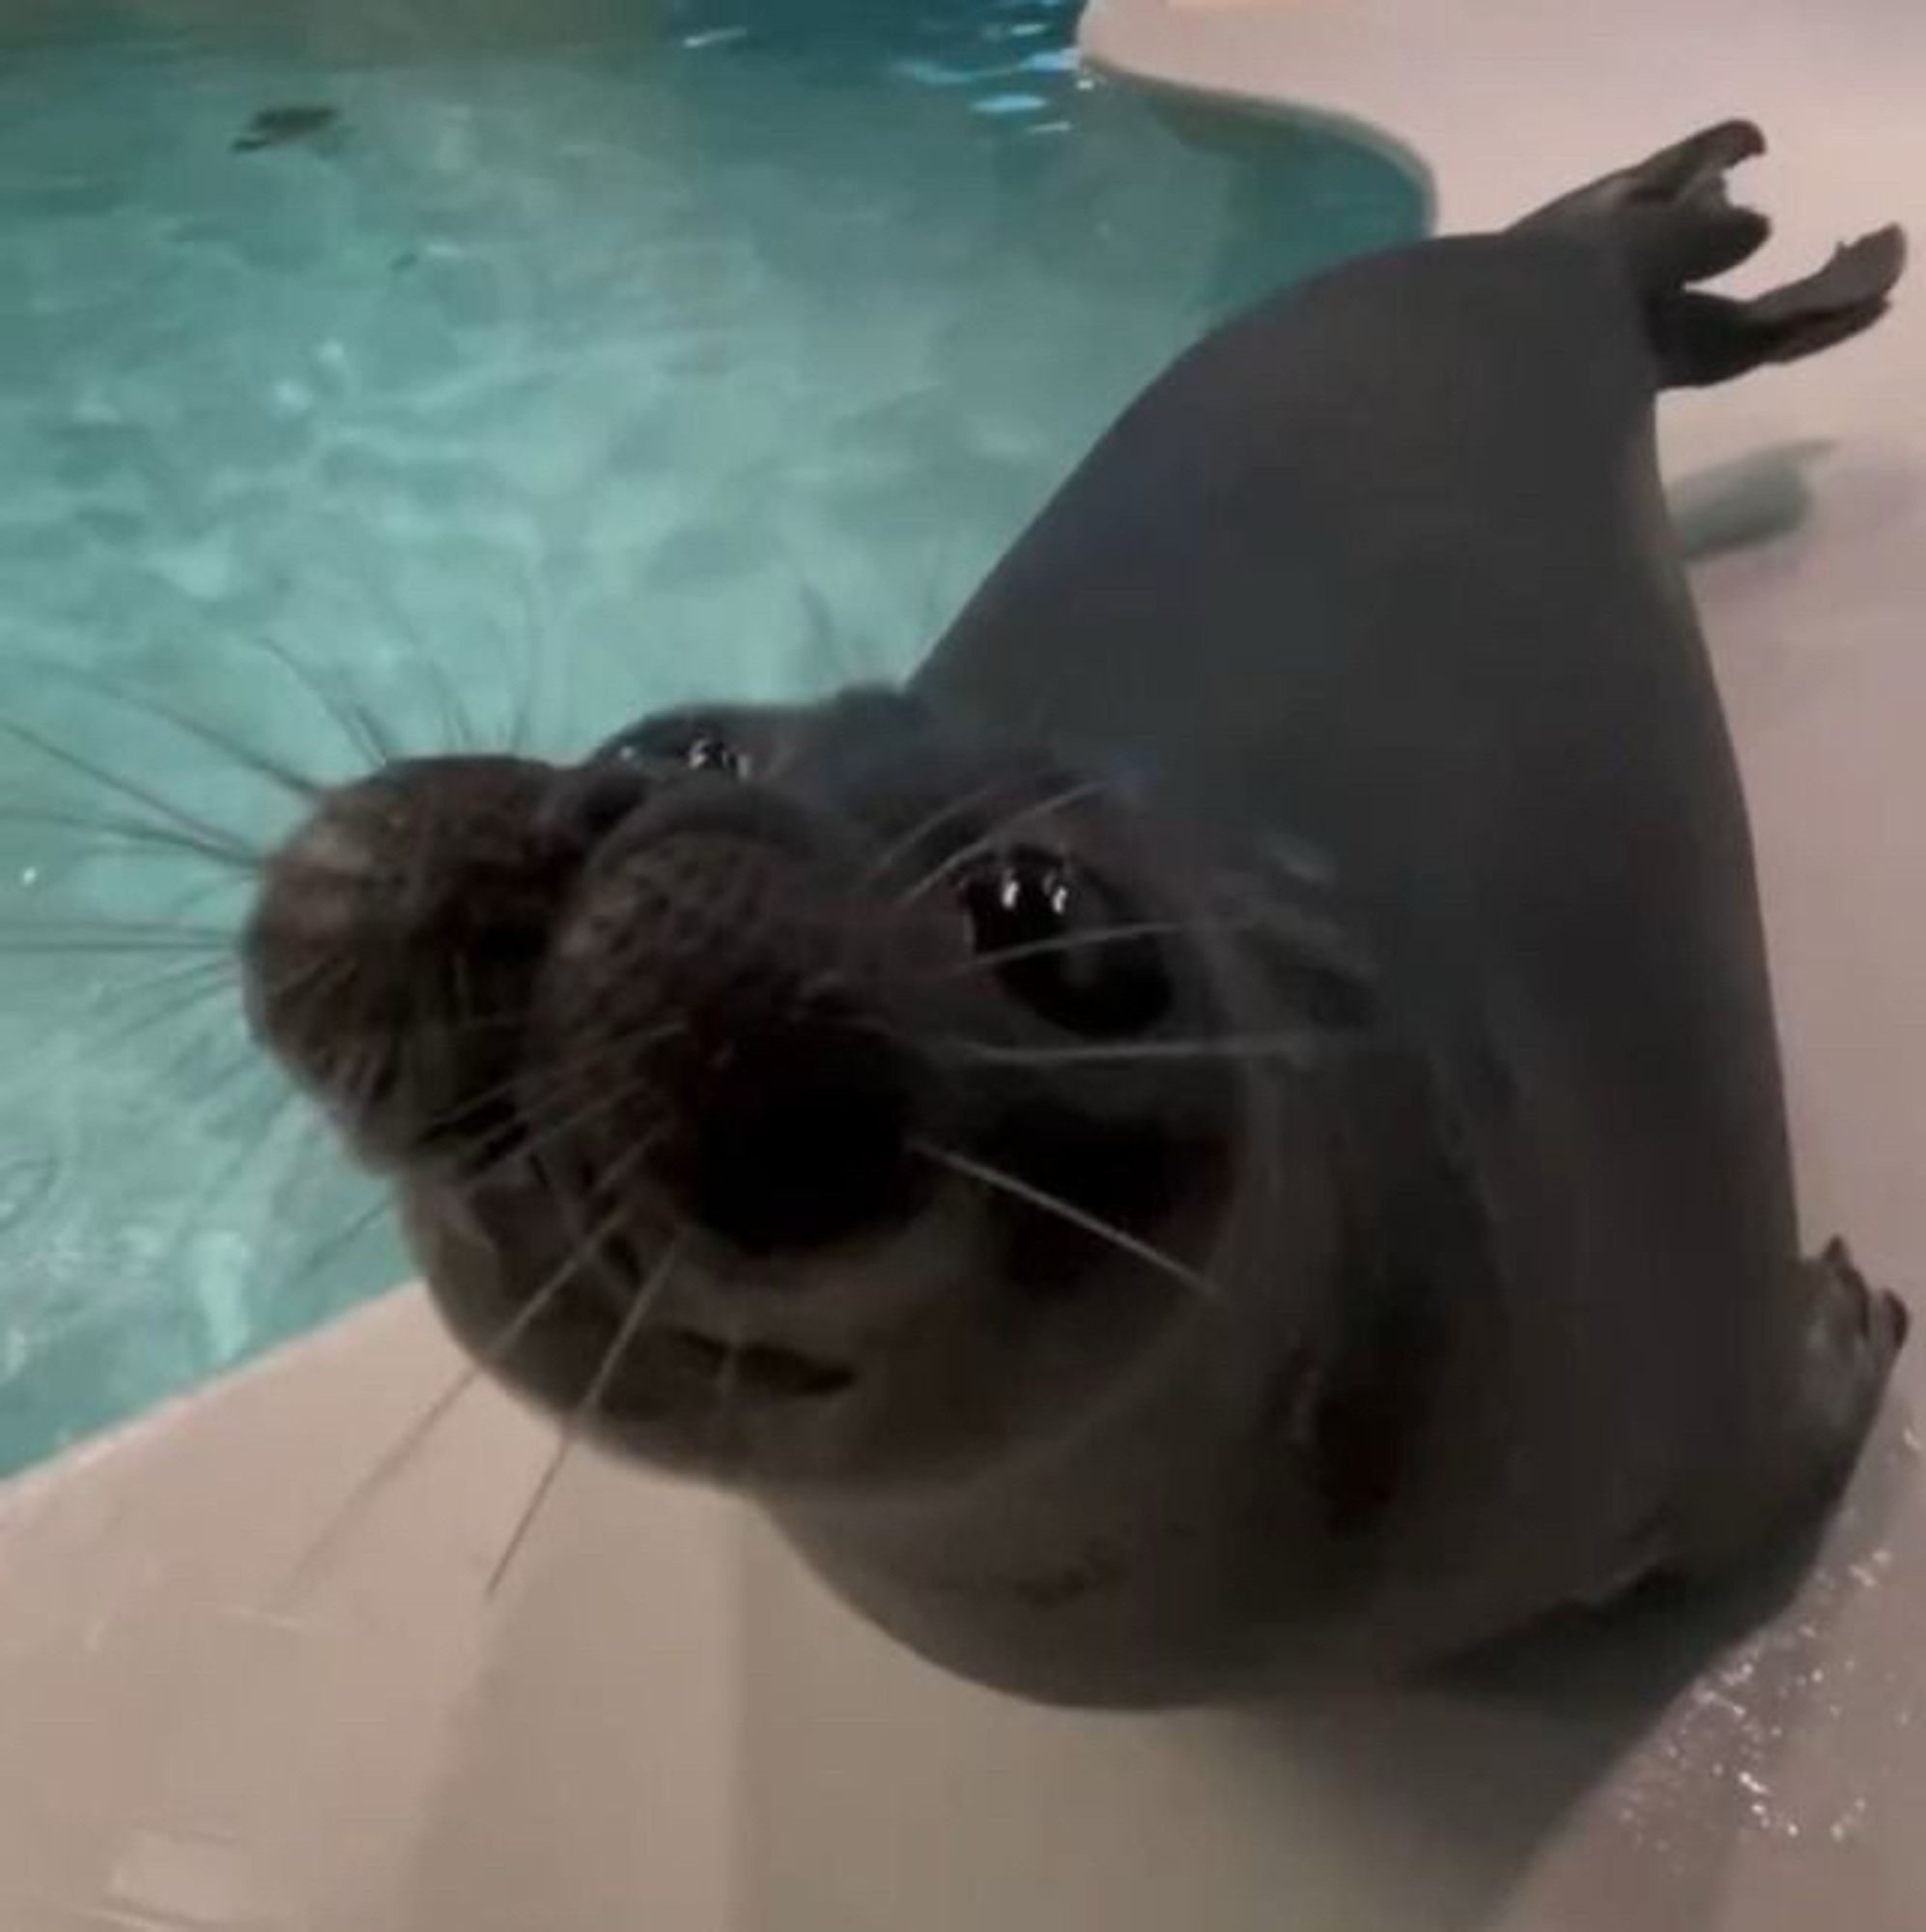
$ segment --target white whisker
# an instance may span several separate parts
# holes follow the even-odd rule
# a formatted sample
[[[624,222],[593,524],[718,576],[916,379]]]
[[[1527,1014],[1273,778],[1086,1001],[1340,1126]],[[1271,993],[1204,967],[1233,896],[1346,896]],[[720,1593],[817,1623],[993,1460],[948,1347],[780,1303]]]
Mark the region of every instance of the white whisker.
[[[268,636],[257,636],[250,641],[277,664],[321,704],[336,724],[350,748],[377,764],[385,761],[381,739],[369,731],[370,719],[346,696],[331,689],[323,677],[297,654]]]
[[[1221,1287],[1205,1275],[1176,1258],[1048,1191],[1039,1188],[1010,1173],[943,1146],[919,1139],[911,1144],[926,1158],[987,1189],[1008,1196],[1064,1222],[1200,1293],[1206,1300],[1222,1304],[1227,1298]]]
[[[1012,1065],[1048,1065],[1273,1059],[1307,1067],[1325,1064],[1352,1043],[1335,1029],[1307,1028],[1289,1033],[1264,1036],[1228,1036],[1199,1039],[1167,1039],[1092,1043],[1057,1047],[1013,1047],[983,1041],[953,1038],[942,1042],[947,1049],[966,1059]]]
[[[311,802],[320,796],[324,787],[280,760],[250,746],[223,728],[199,718],[156,696],[134,690],[98,672],[77,666],[41,663],[34,667],[40,672],[73,683],[129,710],[147,713],[276,785],[299,800]]]
[[[1055,811],[1064,810],[1101,793],[1107,787],[1099,781],[1085,781],[1011,810],[980,838],[949,854],[896,898],[899,907],[912,904],[978,858],[991,854],[1014,829]]]
[[[255,869],[264,858],[236,836],[160,795],[42,737],[39,733],[13,721],[0,719],[0,730],[47,759],[89,778],[113,792],[145,807],[202,842],[205,847]]]
[[[681,1255],[684,1237],[678,1234],[669,1240],[657,1264],[634,1298],[615,1336],[575,1410],[567,1418],[557,1444],[487,1584],[485,1594],[493,1599],[508,1575],[581,1435],[598,1413],[609,1389],[666,1287]]]
[[[296,1599],[354,1520],[399,1474],[443,1420],[489,1371],[498,1368],[557,1301],[590,1258],[597,1240],[622,1219],[627,1208],[614,1210],[588,1240],[581,1243],[496,1333],[485,1350],[469,1361],[392,1444],[348,1494],[300,1555],[271,1602],[282,1607]]]
[[[898,862],[913,853],[926,838],[977,807],[1011,789],[1018,781],[1006,773],[990,781],[977,786],[924,815],[884,849],[865,870],[861,883],[871,887],[888,875]]]
[[[261,857],[227,840],[205,838],[174,826],[102,812],[36,806],[7,806],[0,809],[0,824],[77,832],[102,842],[81,846],[81,852],[109,851],[119,857],[127,856],[121,848],[130,846],[143,855],[151,852],[174,861],[184,855],[194,856],[251,876],[261,868]]]
[[[1206,918],[1189,921],[1144,922],[1095,928],[1017,944],[977,955],[935,972],[930,977],[940,980],[965,978],[1034,958],[1071,953],[1110,944],[1121,944],[1147,938],[1186,938],[1207,933],[1259,929],[1263,922],[1255,916],[1244,919]]]

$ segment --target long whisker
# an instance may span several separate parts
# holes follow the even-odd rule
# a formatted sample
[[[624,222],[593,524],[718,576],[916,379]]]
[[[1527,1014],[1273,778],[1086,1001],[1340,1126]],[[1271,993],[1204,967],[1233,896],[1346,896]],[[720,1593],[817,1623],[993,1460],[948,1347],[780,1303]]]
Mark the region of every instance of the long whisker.
[[[207,1179],[192,1211],[183,1218],[187,1227],[201,1223],[203,1210],[234,1189],[241,1177],[258,1163],[268,1161],[284,1122],[289,1119],[295,1095],[287,1090],[278,1092],[269,1091],[269,1103],[265,1117],[241,1137],[232,1156],[218,1164]],[[271,1189],[276,1185],[270,1176],[265,1184]]]
[[[1034,958],[1075,952],[1111,944],[1120,944],[1147,938],[1191,937],[1209,932],[1227,932],[1260,928],[1264,922],[1256,915],[1246,919],[1207,919],[1122,923],[1015,944],[978,954],[934,971],[929,977],[938,980],[965,978]]]
[[[257,636],[252,641],[307,690],[332,718],[350,746],[376,765],[393,760],[393,746],[385,744],[366,708],[355,704],[350,696],[332,690],[323,677],[293,651],[284,647],[269,636]]]
[[[174,1054],[148,1077],[154,1087],[164,1090],[209,1057],[224,1034],[231,1037],[237,1015],[234,1008],[224,1001],[209,999],[210,1011],[206,1023],[193,1031]],[[261,1065],[258,1057],[251,1052],[236,1052],[226,1077],[231,1078],[236,1070]],[[203,1101],[213,1097],[225,1084],[225,1078],[207,1082],[196,1098]]]
[[[719,1448],[739,1396],[744,1354],[748,1345],[748,1318],[746,1312],[739,1311],[716,1377],[716,1388],[707,1434],[712,1448]]]
[[[220,1045],[220,1033],[227,1032],[232,1047],[223,1064],[211,1073],[203,1068],[195,1100],[201,1108],[212,1109],[235,1088],[256,1075],[265,1083],[261,1090],[280,1095],[275,1104],[276,1114],[297,1102],[298,1090],[268,1081],[269,1065],[248,1041],[232,1041],[233,1020],[229,1014],[226,1026],[211,1028],[195,1044],[204,1059]],[[157,1077],[161,1083],[170,1077],[176,1068],[170,1066]]]
[[[290,1292],[304,1287],[330,1263],[348,1250],[387,1213],[390,1205],[386,1193],[379,1193],[368,1207],[358,1211],[343,1226],[318,1245],[297,1265],[283,1287]]]
[[[174,1010],[176,1002],[184,998],[188,1006],[212,998],[229,983],[228,962],[215,955],[195,958],[131,983],[111,984],[97,990],[109,996],[116,1010],[140,1000],[144,1007],[128,1019],[136,1030]],[[118,1031],[97,1037],[91,1043],[94,1052],[118,1041]]]
[[[448,750],[473,751],[480,742],[471,714],[467,710],[453,680],[413,622],[404,613],[397,613],[397,625],[411,656],[423,674],[431,699],[439,705],[448,735]]]
[[[223,1094],[250,1072],[263,1075],[260,1087],[242,1094],[231,1110],[212,1116],[215,1129],[223,1133],[235,1130],[253,1102],[263,1094],[273,1095],[268,1131],[278,1131],[283,1119],[297,1112],[303,1124],[303,1138],[318,1124],[298,1087],[270,1078],[271,1069],[264,1065],[258,1055],[240,1052],[211,1083],[202,1103]]]
[[[1204,1038],[1089,1043],[1058,1047],[1018,1047],[953,1037],[940,1042],[947,1050],[970,1060],[1028,1065],[1273,1059],[1309,1066],[1323,1065],[1351,1042],[1335,1029],[1308,1027],[1297,1031],[1268,1036],[1228,1036]]]
[[[467,1362],[423,1411],[389,1446],[337,1507],[296,1562],[271,1601],[283,1605],[299,1594],[353,1520],[391,1483],[444,1419],[486,1374],[501,1366],[545,1315],[549,1313],[590,1258],[592,1244],[583,1244],[548,1277],[515,1315],[498,1330],[484,1350]],[[607,1225],[615,1225],[622,1210],[617,1210]]]
[[[261,856],[236,848],[222,836],[219,839],[204,838],[173,826],[99,812],[85,812],[40,807],[0,807],[0,822],[46,829],[78,831],[140,848],[150,848],[168,857],[198,856],[228,868],[251,875],[260,869]],[[116,845],[99,848],[117,852]]]
[[[96,1065],[148,1034],[173,1021],[187,1019],[197,1008],[215,998],[224,980],[224,970],[218,960],[197,959],[139,984],[107,988],[114,994],[115,1023],[77,1041],[71,1032],[55,1028],[25,1061],[14,1064],[9,1076],[24,1087],[47,1067],[83,1049],[91,1063]],[[129,1013],[120,1016],[120,1009],[137,1000],[141,1003]]]
[[[518,558],[515,572],[521,614],[518,645],[513,633],[503,632],[512,652],[521,662],[511,668],[510,688],[513,692],[513,705],[507,724],[507,739],[510,751],[523,755],[532,752],[540,696],[542,622],[525,557]]]
[[[256,868],[266,856],[252,849],[237,837],[131,780],[127,780],[10,720],[0,719],[0,730],[50,760],[82,775],[158,814],[212,848],[240,863]]]
[[[883,849],[866,868],[860,883],[871,888],[934,834],[1013,788],[1019,781],[1005,773],[993,781],[974,787],[926,814]]]
[[[599,1412],[609,1389],[669,1280],[683,1251],[683,1237],[679,1235],[671,1237],[658,1263],[632,1302],[615,1336],[577,1407],[567,1418],[559,1440],[487,1584],[485,1594],[491,1599],[498,1592],[582,1433]]]
[[[1039,1188],[1011,1173],[935,1143],[917,1138],[911,1145],[927,1159],[986,1189],[1008,1196],[1056,1218],[1196,1291],[1206,1299],[1220,1304],[1228,1300],[1222,1288],[1210,1278],[1176,1258],[1048,1191]]]
[[[132,923],[104,923],[96,929],[52,926],[0,935],[0,953],[74,955],[124,953],[194,953],[225,955],[232,948],[233,935],[224,929],[153,926]]]
[[[993,852],[1018,827],[1058,810],[1064,810],[1107,789],[1100,781],[1087,781],[1029,803],[1009,812],[980,838],[952,852],[897,897],[897,906],[908,906],[980,857]]]
[[[135,691],[93,670],[71,665],[40,663],[34,667],[38,671],[80,686],[129,710],[154,715],[203,745],[234,759],[239,765],[273,782],[302,802],[318,799],[324,787],[279,759],[249,746],[221,727],[178,708],[161,697]]]
[[[640,1077],[598,1094],[575,1111],[544,1119],[538,1116],[552,1103],[568,1100],[600,1062],[602,1048],[575,1056],[531,1084],[519,1072],[467,1098],[425,1122],[424,1132],[432,1136],[459,1131],[463,1120],[513,1095],[537,1113],[533,1133],[523,1134],[518,1126],[507,1131],[509,1146],[481,1168],[464,1176],[464,1185],[478,1192],[513,1165],[536,1157],[579,1127],[631,1101],[644,1086]],[[640,1046],[688,1031],[682,1022],[674,1022],[647,1031],[627,1044]],[[492,1136],[475,1151],[487,1153],[497,1136]]]

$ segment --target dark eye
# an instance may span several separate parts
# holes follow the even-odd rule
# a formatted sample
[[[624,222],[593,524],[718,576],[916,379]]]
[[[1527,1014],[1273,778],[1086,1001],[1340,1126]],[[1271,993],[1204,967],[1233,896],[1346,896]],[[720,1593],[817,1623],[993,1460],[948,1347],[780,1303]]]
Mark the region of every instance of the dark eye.
[[[691,769],[713,772],[735,778],[747,777],[751,763],[742,750],[719,734],[705,731],[688,740],[681,750],[681,758]]]
[[[1019,847],[967,875],[959,893],[978,959],[995,966],[1005,988],[1041,1017],[1070,1032],[1098,1038],[1142,1033],[1165,1016],[1174,995],[1155,939],[1137,930],[1130,910],[1096,876],[1049,852]]]
[[[669,731],[658,725],[637,730],[606,747],[601,756],[628,764],[660,766],[680,763],[692,769],[736,778],[748,777],[752,765],[744,750],[719,730],[709,727]]]

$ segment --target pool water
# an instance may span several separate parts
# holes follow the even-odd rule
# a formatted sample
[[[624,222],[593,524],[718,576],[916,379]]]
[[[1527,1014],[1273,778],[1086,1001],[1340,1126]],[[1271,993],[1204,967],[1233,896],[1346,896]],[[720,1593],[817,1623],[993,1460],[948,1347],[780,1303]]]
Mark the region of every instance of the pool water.
[[[366,763],[364,721],[416,751],[499,741],[516,722],[559,751],[681,695],[781,696],[906,666],[1114,411],[1203,326],[1275,284],[1421,228],[1423,192],[1392,160],[1322,130],[1165,106],[1075,71],[1072,8],[1039,0],[112,0],[0,4],[0,1469],[14,1468],[322,1321],[406,1272],[379,1202],[248,1048],[219,948],[245,892],[224,845],[269,839],[291,816],[287,796],[215,737],[331,778]]]

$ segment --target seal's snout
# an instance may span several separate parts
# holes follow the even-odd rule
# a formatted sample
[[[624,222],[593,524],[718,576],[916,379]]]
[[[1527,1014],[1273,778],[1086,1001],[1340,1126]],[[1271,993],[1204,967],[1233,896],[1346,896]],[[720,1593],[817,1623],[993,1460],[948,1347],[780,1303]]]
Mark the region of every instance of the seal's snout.
[[[807,1249],[856,1237],[909,1212],[919,1193],[913,1142],[928,1092],[924,1061],[886,1018],[883,926],[850,879],[793,824],[767,810],[672,823],[640,821],[604,846],[570,903],[542,988],[533,1064],[572,1094],[564,1108],[580,1122],[568,1137],[586,1170],[613,1188],[617,1166],[645,1162],[649,1177],[690,1223],[748,1253]]]
[[[253,1030],[286,1068],[330,1109],[360,1151],[377,1160],[421,1151],[438,1140],[484,1135],[512,1071],[539,961],[577,861],[568,838],[543,809],[554,786],[551,767],[509,757],[447,757],[398,762],[331,793],[269,862],[241,944],[243,979]]]

